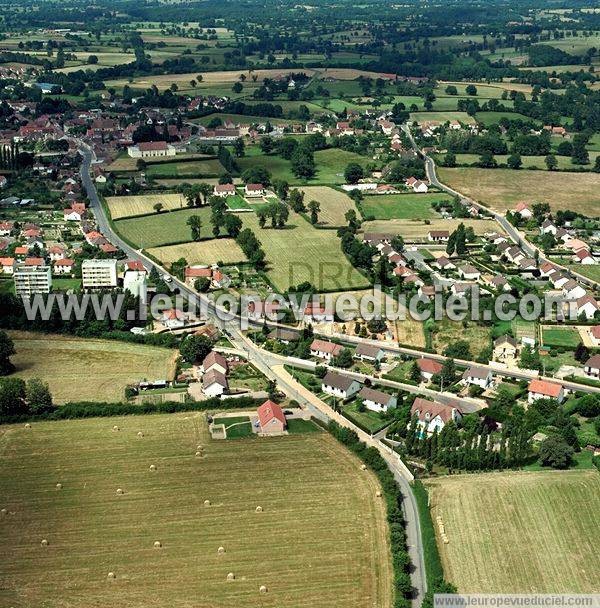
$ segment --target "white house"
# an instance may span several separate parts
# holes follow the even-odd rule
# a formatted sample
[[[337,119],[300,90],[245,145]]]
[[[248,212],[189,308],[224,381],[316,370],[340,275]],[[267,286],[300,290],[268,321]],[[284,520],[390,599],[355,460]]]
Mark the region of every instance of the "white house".
[[[420,370],[422,379],[427,382],[430,381],[435,374],[439,374],[443,370],[443,365],[437,361],[430,359],[425,358],[421,358],[415,361]]]
[[[356,348],[354,355],[354,358],[359,359],[363,361],[368,361],[372,363],[376,362],[380,362],[385,357],[385,353],[379,346],[362,343],[360,343]]]
[[[597,312],[600,308],[597,301],[592,295],[586,294],[580,298],[576,301],[577,311],[577,316],[583,315],[589,320],[594,319]]]
[[[225,375],[215,369],[203,374],[202,383],[202,392],[208,397],[214,397],[222,395],[228,388],[228,383]]]
[[[457,407],[429,401],[417,396],[411,408],[411,417],[417,416],[418,422],[418,426],[421,433],[433,434],[436,430],[439,433],[448,422],[452,421],[456,422],[462,418],[462,412]]]
[[[481,275],[480,271],[475,267],[471,265],[466,265],[458,268],[458,273],[461,278],[468,280],[478,281]]]
[[[529,219],[533,217],[533,213],[528,204],[524,202],[519,202],[515,208],[514,212],[519,215],[524,219]]]
[[[213,196],[224,197],[230,196],[236,194],[236,189],[234,184],[215,184],[213,191]]]
[[[54,273],[58,275],[70,275],[72,272],[75,264],[74,260],[70,259],[63,258],[58,260],[54,262],[53,269]]]
[[[588,328],[587,332],[591,342],[593,346],[597,347],[600,346],[600,325],[598,325]]]
[[[215,351],[211,351],[204,359],[201,366],[203,373],[206,373],[212,370],[215,370],[225,376],[228,370],[228,365],[226,359],[219,353]]]
[[[396,396],[368,387],[363,387],[359,392],[358,397],[363,400],[365,407],[370,410],[377,412],[386,412],[390,409],[395,408],[397,404],[397,400]]]
[[[600,378],[600,355],[596,354],[598,355],[594,355],[587,360],[584,366],[584,373],[588,376],[594,378]]]
[[[447,242],[449,239],[449,231],[445,230],[433,230],[428,232],[428,240],[431,242]]]
[[[415,193],[428,193],[428,187],[426,183],[413,177],[409,177],[405,182],[405,183],[408,188],[412,188]]]
[[[465,384],[469,384],[478,386],[485,390],[491,386],[493,381],[492,372],[488,369],[471,365],[463,374],[462,378]]]
[[[328,372],[322,380],[322,391],[325,393],[341,399],[346,399],[355,395],[359,391],[361,386],[358,381],[350,377],[333,372]]]
[[[587,249],[581,249],[575,253],[573,257],[573,261],[580,263],[583,265],[596,265],[596,260]]]
[[[551,220],[547,219],[541,224],[540,230],[542,234],[551,234],[554,236],[557,234],[558,228]]]
[[[334,321],[334,311],[322,305],[314,305],[309,303],[304,310],[303,318],[304,324],[310,324],[330,322]]]
[[[127,147],[128,155],[133,158],[142,158],[171,157],[176,155],[176,148],[164,141],[158,141],[156,142],[141,142],[137,145]]]
[[[532,379],[528,388],[528,401],[530,404],[539,399],[554,399],[560,403],[564,400],[564,387],[560,384],[538,379]]]
[[[317,357],[329,361],[334,357],[339,355],[343,348],[341,345],[323,340],[316,339],[311,343],[310,350],[311,356]]]
[[[582,297],[586,295],[586,290],[579,284],[573,280],[568,280],[562,287],[562,293],[566,300],[577,300]]]
[[[2,274],[11,275],[14,273],[15,259],[12,257],[4,257],[0,259],[0,270]]]
[[[245,195],[248,197],[260,197],[264,196],[266,192],[263,184],[245,184]]]

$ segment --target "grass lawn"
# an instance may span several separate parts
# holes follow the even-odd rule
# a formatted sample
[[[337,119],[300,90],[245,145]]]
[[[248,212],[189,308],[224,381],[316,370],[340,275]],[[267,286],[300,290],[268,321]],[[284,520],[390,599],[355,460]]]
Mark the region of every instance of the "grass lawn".
[[[434,111],[430,112],[422,111],[424,112],[416,112],[410,113],[410,119],[411,123],[415,121],[419,122],[436,121],[443,123],[450,121],[457,120],[465,124],[475,124],[475,119],[464,112],[453,111],[437,112]]]
[[[347,222],[344,216],[350,210],[357,210],[354,202],[347,194],[326,186],[307,186],[299,188],[305,195],[304,201],[306,206],[311,200],[315,200],[320,203],[319,222],[320,225],[337,227],[346,225]]]
[[[80,401],[112,402],[123,401],[125,385],[142,380],[173,379],[175,372],[176,350],[106,340],[86,339],[64,336],[11,331],[10,334],[15,344],[16,355],[10,357],[16,368],[15,376],[26,379],[37,377],[48,383],[55,402]]]
[[[411,372],[414,361],[412,360],[399,362],[391,371],[385,374],[385,378],[391,380],[404,383],[407,382],[410,384],[414,384],[410,377]]]
[[[149,194],[129,196],[119,196],[107,197],[106,202],[109,208],[112,219],[116,220],[121,218],[146,214],[155,213],[154,204],[163,204],[163,209],[161,213],[172,210],[187,208],[187,204],[184,195],[177,193],[166,193],[164,194]]]
[[[243,214],[242,219],[245,227],[251,228],[261,242],[269,265],[267,273],[270,280],[281,290],[285,290],[291,285],[295,285],[308,280],[320,291],[353,289],[368,286],[368,280],[356,270],[342,253],[339,239],[333,230],[316,229],[300,215],[291,212],[288,225],[283,229],[260,228],[255,214]]]
[[[407,194],[377,195],[366,196],[361,204],[365,216],[372,217],[376,220],[397,219],[427,219],[437,217],[436,212],[430,207],[434,202],[451,200],[448,195],[432,193],[424,194],[409,193]]]
[[[380,417],[379,413],[366,409],[362,412],[358,412],[357,405],[354,401],[353,403],[343,407],[343,413],[348,418],[372,433],[376,433],[389,423],[389,420],[385,420]]]
[[[578,330],[576,329],[565,327],[542,327],[542,338],[544,346],[555,347],[561,347],[576,348],[581,341],[581,338]]]
[[[251,210],[251,208],[244,198],[236,194],[237,195],[228,196],[225,198],[228,208],[235,211],[246,210]]]
[[[157,259],[163,264],[170,264],[184,257],[190,265],[210,265],[222,262],[225,264],[231,264],[245,261],[245,257],[240,248],[234,240],[229,238],[222,238],[218,239],[209,239],[198,242],[193,242],[150,248],[145,251]]]
[[[287,427],[288,433],[292,434],[317,433],[321,433],[323,430],[310,420],[305,420],[297,418],[287,419]]]
[[[263,374],[256,369],[253,365],[247,363],[233,367],[232,368],[229,373],[229,383],[232,388],[241,389],[247,389],[251,391],[257,391],[266,390],[267,386],[267,381]]]
[[[522,169],[537,169],[547,171],[545,163],[545,156],[521,156],[522,164]],[[558,168],[562,170],[568,170],[573,171],[579,169],[578,165],[573,164],[570,157],[562,156],[556,156]],[[480,155],[474,154],[457,154],[457,165],[472,165],[479,162]],[[600,153],[596,151],[589,152],[590,160],[590,164],[584,167],[589,171],[593,166],[595,159]],[[509,155],[495,155],[495,159],[499,165],[506,165]]]
[[[81,279],[76,278],[56,277],[52,277],[52,291],[56,291],[59,290],[63,291],[70,290],[78,290],[81,286]]]
[[[226,427],[227,439],[251,437],[257,437],[253,432],[250,420],[248,416],[241,416],[237,417],[233,417],[215,418],[213,421],[214,424],[222,424]]]
[[[432,517],[441,516],[450,543],[437,541],[447,579],[456,585],[460,593],[595,593],[600,585],[600,569],[593,566],[600,540],[600,528],[597,524],[597,514],[600,509],[600,477],[597,471],[538,472],[515,472],[452,476],[425,482],[430,492]]]
[[[192,176],[190,177],[214,176],[218,176],[225,173],[225,169],[217,159],[206,159],[208,160],[182,161],[176,161],[158,164],[151,164],[147,166],[145,171],[148,176],[162,176],[166,178]]]
[[[600,265],[589,265],[573,264],[575,265],[570,265],[570,269],[580,274],[597,282],[600,282]]]
[[[210,207],[190,208],[148,216],[119,220],[114,223],[117,232],[137,248],[152,248],[171,243],[186,241],[191,239],[191,231],[186,222],[191,216],[198,215],[202,221],[202,228],[201,233],[202,237],[212,237],[212,226],[210,222]]]
[[[28,430],[22,425],[1,427],[3,457],[0,461],[0,497],[9,514],[0,518],[4,560],[0,590],[0,605],[17,607],[118,606],[126,608],[148,605],[148,596],[156,606],[218,606],[222,608],[253,608],[259,605],[298,608],[298,601],[317,608],[362,608],[366,606],[392,607],[392,571],[384,500],[375,498],[379,485],[374,475],[360,469],[360,461],[327,433],[301,434],[255,441],[211,441],[203,414],[180,414],[36,423]],[[204,458],[193,456],[199,443],[204,446]],[[227,572],[235,573],[235,582],[226,582]],[[258,593],[261,584],[269,588],[266,595]],[[41,539],[49,539],[48,547],[40,547]],[[114,572],[116,579],[107,579],[107,572]]]
[[[597,217],[600,206],[600,174],[590,173],[544,172],[502,169],[458,168],[439,168],[440,180],[468,196],[499,211],[513,209],[517,202],[535,203],[541,201],[548,202],[553,210],[568,209],[578,212],[590,217]]]

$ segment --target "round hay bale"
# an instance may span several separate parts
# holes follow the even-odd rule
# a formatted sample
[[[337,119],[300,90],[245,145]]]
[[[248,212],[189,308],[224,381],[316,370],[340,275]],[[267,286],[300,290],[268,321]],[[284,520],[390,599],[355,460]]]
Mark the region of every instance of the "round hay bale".
[[[0,514],[5,515],[6,515],[8,511],[7,510],[6,508],[2,508],[0,511]]]
[[[198,445],[197,448],[198,451],[202,451],[204,450],[204,446],[202,445]]]
[[[161,541],[157,541],[159,540],[155,541],[153,546],[155,547],[153,548],[161,548],[162,546],[162,545]]]
[[[366,469],[367,471],[367,466],[364,464],[361,465],[361,470],[365,471]]]
[[[30,429],[31,428],[31,424],[29,423],[27,423],[24,425],[26,429]]]
[[[204,502],[204,506],[206,507],[210,507],[211,505],[211,504],[210,500],[205,500]]]
[[[56,484],[56,488],[58,489],[62,489],[63,485],[62,487],[62,482],[61,484],[60,482]]]
[[[267,587],[265,585],[261,585],[259,589],[259,592],[262,593],[266,593],[267,591]]]
[[[137,434],[137,436],[141,438],[144,437],[144,433],[140,431]]]
[[[48,546],[49,543],[47,539],[42,539],[41,542],[41,546],[45,547]]]
[[[116,425],[114,425],[112,429],[114,431],[118,431],[121,429]]]
[[[111,571],[112,572],[108,572],[107,577],[109,579],[115,579],[116,577],[115,573]]]
[[[227,581],[230,582],[235,580],[235,576],[234,573],[231,572],[227,574]]]
[[[376,493],[376,497],[380,498],[382,495],[382,493],[379,489]]]
[[[195,456],[198,457],[203,457],[203,452],[199,451],[196,451]]]
[[[124,494],[124,490],[120,488],[119,487],[116,491],[117,495],[122,495]]]
[[[258,513],[262,513],[263,511],[263,507],[261,506],[257,506],[255,510]]]
[[[156,471],[156,465],[152,464],[151,464],[149,468],[151,472],[152,471]]]
[[[221,555],[225,553],[225,548],[223,546],[219,546],[217,551],[218,555]]]

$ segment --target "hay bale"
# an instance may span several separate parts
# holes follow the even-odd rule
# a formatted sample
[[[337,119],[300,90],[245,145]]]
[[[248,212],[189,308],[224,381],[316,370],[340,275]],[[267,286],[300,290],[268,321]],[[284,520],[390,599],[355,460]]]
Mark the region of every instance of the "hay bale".
[[[121,429],[116,425],[114,425],[112,429],[114,431],[118,431]]]
[[[361,470],[365,471],[366,469],[367,471],[367,466],[364,464],[361,465]]]
[[[258,513],[262,513],[263,511],[263,507],[261,506],[257,506],[255,510]]]
[[[204,450],[204,446],[202,445],[198,445],[196,449],[199,451],[203,451]]]
[[[210,507],[211,505],[210,499],[209,501],[208,499],[204,501],[204,506],[206,507]]]
[[[45,547],[49,545],[49,543],[47,539],[42,539],[41,542],[41,546]]]
[[[199,451],[196,451],[195,456],[198,457],[202,457],[204,456],[203,452]]]
[[[0,511],[1,516],[2,515],[6,515],[8,512],[6,508],[2,508]]]
[[[162,545],[161,541],[157,541],[159,540],[155,541],[153,545],[155,549],[156,548],[161,548],[162,546]]]
[[[261,585],[259,588],[259,592],[262,593],[266,593],[268,590],[266,586],[265,585]]]
[[[31,428],[31,424],[29,423],[27,423],[24,425],[26,429],[30,429]]]
[[[234,573],[231,572],[227,574],[227,581],[230,582],[235,580],[235,576]]]
[[[116,577],[115,573],[111,571],[112,572],[108,572],[107,577],[109,579],[116,579]]]
[[[144,437],[144,433],[140,431],[137,434],[137,436],[141,438]]]
[[[116,491],[117,495],[122,495],[124,494],[124,490],[120,488],[119,487]]]
[[[379,489],[376,493],[376,497],[380,498],[382,495],[382,493]]]
[[[62,482],[61,484],[60,482],[56,484],[56,488],[60,490],[61,488],[62,490],[63,485],[62,487]]]
[[[221,555],[225,553],[225,548],[223,546],[219,546],[217,551],[218,555]]]
[[[149,468],[151,472],[152,471],[156,471],[156,465],[152,464],[151,464]]]

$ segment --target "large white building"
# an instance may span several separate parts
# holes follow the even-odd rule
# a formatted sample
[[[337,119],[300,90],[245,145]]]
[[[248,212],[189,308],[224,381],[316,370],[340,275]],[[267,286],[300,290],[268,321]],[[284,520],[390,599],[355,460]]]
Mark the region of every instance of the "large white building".
[[[140,298],[142,302],[147,302],[147,271],[141,262],[137,261],[128,261],[125,266],[123,277],[123,288],[128,291],[133,295]]]
[[[19,265],[15,267],[13,275],[16,294],[28,297],[35,294],[45,294],[50,293],[52,285],[51,267],[46,265],[36,266],[29,266]]]
[[[91,259],[82,261],[82,284],[84,289],[90,289],[113,288],[117,286],[117,261],[113,259]]]
[[[135,158],[143,158],[171,157],[176,155],[176,148],[164,141],[158,142],[141,142],[138,144],[133,146],[129,146],[127,150],[130,157]]]

